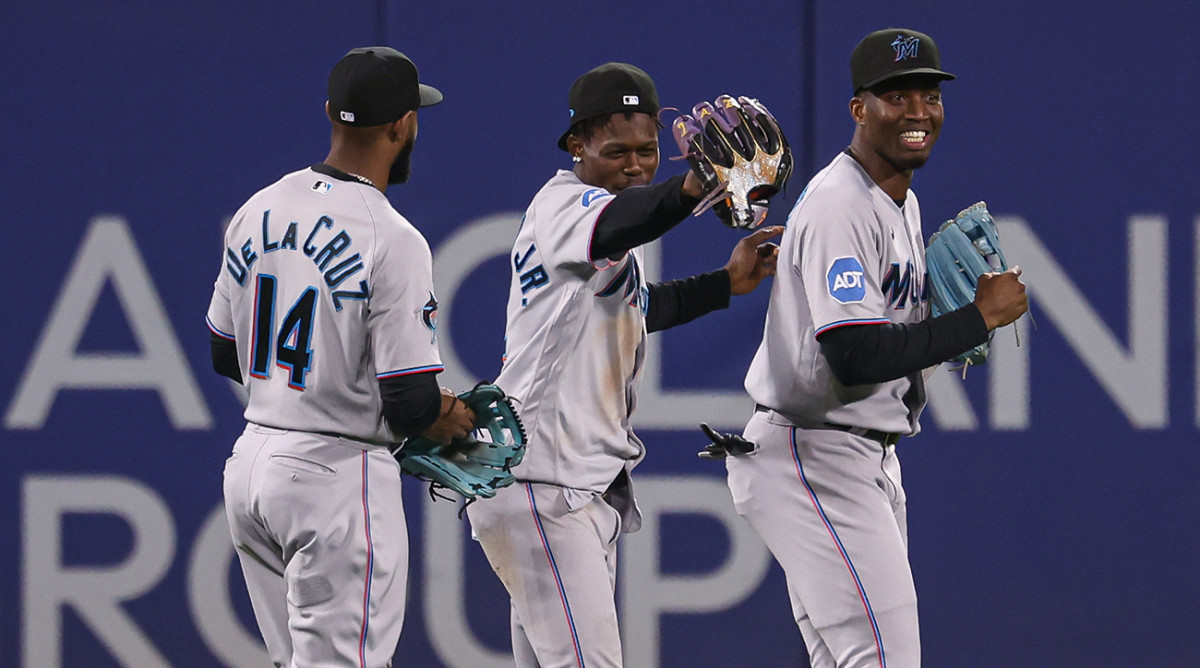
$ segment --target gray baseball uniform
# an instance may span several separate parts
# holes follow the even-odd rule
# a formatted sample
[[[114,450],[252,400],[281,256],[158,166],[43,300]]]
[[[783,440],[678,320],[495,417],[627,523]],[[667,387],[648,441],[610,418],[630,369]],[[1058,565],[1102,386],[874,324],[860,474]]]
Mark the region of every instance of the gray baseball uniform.
[[[644,359],[646,286],[640,267],[641,249],[630,250],[616,261],[590,258],[590,243],[597,218],[614,197],[608,191],[582,183],[573,172],[560,170],[531,201],[513,247],[505,364],[496,382],[516,401],[531,444],[515,473],[519,483],[500,491],[494,499],[467,507],[473,530],[513,599],[514,651],[519,666],[553,665],[621,665],[620,642],[613,599],[617,537],[622,530],[633,531],[641,523],[629,487],[603,498],[611,483],[640,461],[645,452],[628,421],[636,403],[635,380]]]
[[[225,465],[224,492],[228,519],[259,626],[275,665],[384,666],[391,660],[403,624],[408,551],[399,466],[384,444],[398,440],[381,414],[380,379],[442,369],[433,329],[435,309],[430,250],[424,238],[374,186],[350,178],[307,169],[290,174],[253,196],[234,216],[225,234],[225,247],[207,318],[211,332],[235,343],[243,381],[248,389],[247,426]]]
[[[813,178],[792,211],[783,239],[762,341],[746,377],[745,387],[759,407],[743,434],[760,447],[753,454],[727,458],[728,480],[736,508],[755,528],[785,570],[793,610],[815,666],[919,665],[916,596],[908,563],[904,492],[894,445],[899,435],[915,434],[925,398],[921,373],[888,382],[846,387],[832,374],[816,336],[834,328],[855,324],[914,323],[927,319],[924,252],[917,198],[910,190],[900,206],[878,187],[853,158],[843,152]]]

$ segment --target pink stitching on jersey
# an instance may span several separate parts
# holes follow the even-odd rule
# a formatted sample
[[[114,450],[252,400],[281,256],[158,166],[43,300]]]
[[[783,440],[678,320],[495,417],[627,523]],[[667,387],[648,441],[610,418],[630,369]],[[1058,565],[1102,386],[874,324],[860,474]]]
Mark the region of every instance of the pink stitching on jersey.
[[[409,369],[385,372],[377,375],[377,379],[382,380],[409,375],[433,371],[440,372],[444,371],[444,366],[440,365],[428,365],[430,366],[417,367]]]
[[[840,321],[829,324],[815,331],[813,336],[818,336],[827,331],[845,326],[869,324],[889,324],[891,321],[885,318],[868,318],[866,319],[859,319]]]

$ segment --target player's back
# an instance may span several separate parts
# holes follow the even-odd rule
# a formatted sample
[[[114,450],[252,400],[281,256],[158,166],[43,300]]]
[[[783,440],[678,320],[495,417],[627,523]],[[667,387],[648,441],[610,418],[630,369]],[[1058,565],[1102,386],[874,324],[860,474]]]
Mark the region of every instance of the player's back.
[[[249,391],[246,420],[280,428],[332,433],[379,442],[393,440],[382,418],[377,375],[393,367],[377,365],[377,348],[392,348],[372,341],[378,323],[403,305],[380,302],[384,296],[404,292],[406,287],[427,288],[404,280],[403,271],[380,270],[381,264],[415,265],[428,273],[430,251],[423,237],[393,209],[382,193],[368,184],[335,179],[308,169],[290,174],[256,194],[236,213],[227,230],[225,264],[216,289],[227,298],[244,382]],[[434,300],[432,294],[409,295],[420,319],[422,305]],[[424,347],[432,343],[432,332],[425,331]],[[377,282],[384,288],[376,298]]]

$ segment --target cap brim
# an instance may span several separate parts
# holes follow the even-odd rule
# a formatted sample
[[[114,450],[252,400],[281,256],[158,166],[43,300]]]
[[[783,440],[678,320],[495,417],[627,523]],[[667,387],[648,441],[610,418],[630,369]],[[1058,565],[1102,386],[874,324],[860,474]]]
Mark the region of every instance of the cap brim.
[[[443,95],[439,90],[431,86],[424,84],[419,84],[420,100],[420,106],[423,107],[433,106],[443,101]]]
[[[569,129],[563,133],[558,140],[557,145],[562,151],[568,151],[567,144],[567,140],[571,133],[571,129]]]
[[[859,90],[868,90],[886,81],[901,77],[913,75],[929,75],[936,76],[943,80],[955,80],[956,76],[944,71],[932,68],[913,68],[915,69],[903,70],[889,73],[885,75],[864,83],[859,88]]]

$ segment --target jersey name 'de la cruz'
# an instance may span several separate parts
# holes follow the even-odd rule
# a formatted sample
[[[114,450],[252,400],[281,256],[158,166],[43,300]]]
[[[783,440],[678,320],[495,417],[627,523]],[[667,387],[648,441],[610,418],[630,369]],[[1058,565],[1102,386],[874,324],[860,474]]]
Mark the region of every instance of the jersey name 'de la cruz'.
[[[589,257],[592,234],[599,215],[614,196],[605,189],[584,184],[572,171],[560,170],[535,196],[526,212],[509,258],[513,277],[507,308],[506,356],[497,384],[516,400],[529,436],[529,448],[516,474],[519,479],[602,493],[625,466],[633,466],[645,453],[628,420],[636,405],[635,382],[645,357],[647,288],[642,271],[642,250],[634,248],[615,260]]]
[[[236,342],[241,372],[249,397],[244,416],[249,422],[285,429],[336,434],[379,444],[398,440],[382,416],[378,379],[443,369],[436,341],[436,300],[433,289],[431,252],[425,239],[376,188],[364,183],[341,181],[308,169],[289,174],[251,197],[234,216],[225,233],[224,266],[217,279],[207,318],[211,332]]]
[[[897,205],[848,154],[842,153],[812,179],[792,210],[780,247],[779,268],[774,282],[762,340],[745,378],[745,388],[757,403],[777,410],[801,426],[829,423],[904,434],[917,434],[919,415],[925,403],[924,383],[920,373],[884,383],[847,387],[838,382],[823,355],[816,335],[839,326],[879,323],[916,323],[928,318],[926,269],[918,197],[909,189],[902,207]]]

